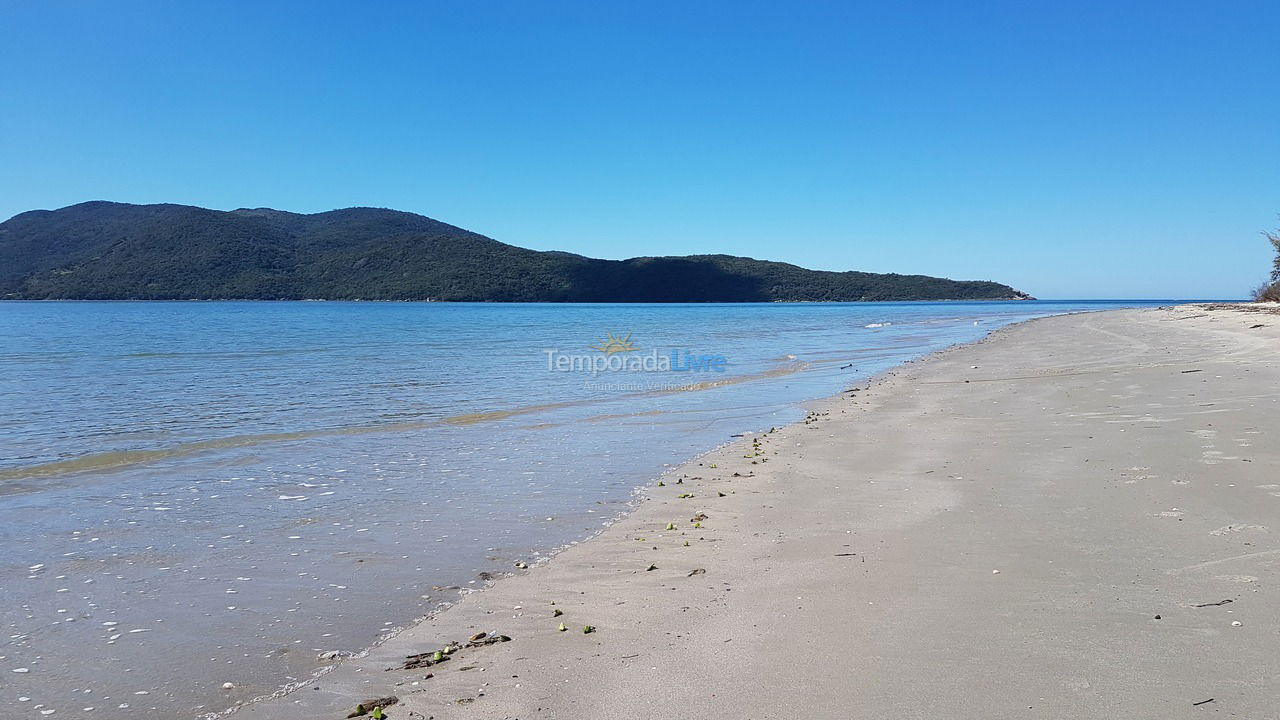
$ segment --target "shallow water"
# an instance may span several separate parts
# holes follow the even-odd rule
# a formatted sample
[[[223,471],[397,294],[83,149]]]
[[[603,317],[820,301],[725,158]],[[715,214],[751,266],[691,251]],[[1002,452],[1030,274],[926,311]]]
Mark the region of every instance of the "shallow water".
[[[1037,302],[708,305],[529,305],[404,303],[153,303],[115,302],[0,303],[0,707],[32,716],[54,709],[58,718],[196,717],[306,679],[320,667],[319,652],[356,651],[484,582],[480,573],[501,573],[593,533],[628,506],[637,487],[671,465],[732,438],[799,419],[804,404],[913,357],[974,338],[1010,322],[1050,314],[1160,302]],[[608,357],[596,348],[612,334],[637,348],[614,358],[706,359],[696,371],[556,371],[546,351],[558,349],[570,365]]]

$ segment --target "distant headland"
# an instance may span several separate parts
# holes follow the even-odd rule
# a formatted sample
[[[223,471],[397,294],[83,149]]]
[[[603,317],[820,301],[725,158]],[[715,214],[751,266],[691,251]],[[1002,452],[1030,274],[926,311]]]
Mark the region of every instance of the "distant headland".
[[[919,275],[816,271],[784,263],[725,255],[702,255],[601,260],[568,253],[520,248],[416,214],[377,208],[350,208],[314,214],[300,214],[264,208],[223,211],[173,204],[141,205],[95,201],[58,209],[26,211],[0,224],[0,299],[112,299],[405,300],[520,302],[771,302],[954,300],[1019,300],[1031,297],[1007,285],[988,281],[962,281]]]

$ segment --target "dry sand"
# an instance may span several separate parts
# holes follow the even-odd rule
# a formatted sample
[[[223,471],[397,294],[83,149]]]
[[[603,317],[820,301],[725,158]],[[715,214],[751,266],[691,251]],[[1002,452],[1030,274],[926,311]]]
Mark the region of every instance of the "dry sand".
[[[390,718],[950,718],[1085,718],[1280,717],[1280,315],[1185,306],[1055,317],[1008,327],[982,342],[945,351],[820,405],[810,420],[760,437],[760,456],[749,437],[675,471],[636,510],[595,539],[566,550],[547,563],[498,583],[287,697],[241,709],[243,715],[285,719],[343,718],[361,698],[397,695]],[[456,652],[446,663],[414,671],[394,670],[408,654],[428,652],[483,630],[509,635],[511,642]]]

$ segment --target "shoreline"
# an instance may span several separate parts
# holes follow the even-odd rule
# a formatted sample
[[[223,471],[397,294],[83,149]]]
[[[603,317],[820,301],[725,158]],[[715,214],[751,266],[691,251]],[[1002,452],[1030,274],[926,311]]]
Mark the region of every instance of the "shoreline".
[[[651,501],[653,485],[687,467],[702,465],[701,460],[720,452],[731,452],[735,446],[745,444],[751,439],[770,434],[777,430],[807,423],[806,418],[762,432],[744,432],[719,445],[703,451],[683,462],[674,464],[644,484],[634,488],[626,508],[618,513],[588,535],[547,551],[526,567],[493,576],[478,587],[459,587],[458,597],[437,607],[431,612],[385,634],[369,645],[353,653],[341,652],[334,664],[319,668],[310,678],[285,684],[274,692],[242,701],[230,707],[197,715],[203,720],[213,720],[271,705],[321,680],[334,671],[342,669],[344,663],[366,658],[380,648],[425,624],[440,618],[471,596],[491,590],[500,582],[527,575],[551,562],[567,551],[599,538],[619,522],[636,513],[644,503]],[[889,380],[903,368],[958,349],[981,344],[1014,327],[1055,317],[1113,311],[1109,310],[1080,310],[1048,316],[1025,319],[995,328],[980,338],[934,350],[858,380],[855,384],[869,390]],[[851,389],[847,387],[832,395],[802,401],[797,407],[805,410],[807,418],[816,412],[805,408],[820,408],[839,401]]]
[[[844,388],[836,394],[801,402],[799,407],[806,410],[806,418],[763,432],[745,432],[684,462],[673,465],[644,484],[634,488],[628,506],[590,534],[550,550],[526,567],[494,576],[479,587],[460,587],[457,598],[441,605],[432,611],[381,637],[368,646],[349,654],[343,653],[334,664],[320,668],[310,678],[289,683],[270,694],[253,698],[222,710],[198,715],[203,720],[213,720],[271,705],[321,680],[347,663],[367,658],[377,650],[428,623],[438,620],[472,596],[491,590],[501,582],[528,575],[545,566],[567,551],[593,541],[606,533],[618,523],[639,511],[644,503],[651,502],[654,485],[687,467],[702,466],[701,460],[721,452],[732,452],[735,446],[746,444],[750,438],[760,437],[781,429],[806,424],[817,411],[805,408],[822,408],[838,403],[851,388]],[[855,385],[869,390],[891,380],[896,373],[906,367],[963,348],[980,345],[1015,327],[1056,317],[1103,312],[1117,312],[1113,310],[1082,310],[1044,317],[1025,319],[996,328],[976,340],[954,344],[905,361],[858,381]]]
[[[274,692],[247,700],[221,710],[199,714],[198,718],[205,720],[232,716],[289,696],[341,668],[344,662],[363,659],[381,647],[414,630],[422,624],[435,620],[472,596],[490,590],[503,581],[528,575],[552,562],[564,552],[588,543],[606,533],[616,524],[632,515],[645,503],[651,500],[651,482],[633,488],[626,507],[585,536],[545,551],[521,569],[499,573],[490,573],[491,577],[476,587],[457,587],[458,597],[440,605],[426,615],[413,619],[403,626],[388,632],[369,645],[353,653],[338,651],[337,662],[321,668],[308,679],[288,683]],[[726,451],[748,438],[769,434],[758,432],[746,432],[735,435],[732,439],[698,454],[686,461],[672,465],[654,478],[654,482],[661,481],[681,468],[694,464],[699,460],[720,451]],[[901,364],[908,364],[954,348],[982,342],[986,337],[969,343],[961,343],[928,353],[915,360],[906,360]],[[867,385],[874,384],[900,366],[895,367],[865,378]],[[836,399],[837,395],[802,402],[800,406],[820,404]],[[1033,318],[1016,323],[1032,322],[1044,318]],[[799,420],[777,428],[803,423]],[[993,330],[991,334],[999,332],[1004,327]]]
[[[93,712],[118,717],[143,711],[190,717],[213,713],[311,678],[332,651],[349,656],[458,597],[457,587],[473,588],[564,545],[593,535],[659,473],[732,440],[736,433],[763,430],[804,417],[803,408],[857,381],[953,344],[974,341],[1006,323],[1054,312],[1103,309],[1115,304],[1044,305],[1020,310],[983,304],[950,309],[929,305],[912,308],[831,306],[798,313],[720,308],[711,313],[634,308],[627,312],[659,346],[674,336],[701,337],[721,350],[745,342],[736,376],[803,358],[815,365],[800,376],[667,400],[647,397],[486,427],[386,436],[341,433],[333,439],[278,443],[150,464],[121,472],[83,474],[28,483],[31,494],[4,497],[14,536],[36,549],[10,570],[16,594],[5,623],[16,637],[9,663],[32,673],[11,678],[19,696],[63,714],[76,711],[74,691],[88,689],[100,698]],[[122,436],[123,449],[161,447],[184,440],[294,426],[274,390],[299,385],[308,421],[328,414],[341,425],[399,416],[395,408],[426,406],[469,411],[467,387],[479,388],[479,406],[545,402],[569,394],[618,398],[616,391],[576,390],[583,377],[543,377],[540,362],[525,375],[504,373],[508,353],[435,389],[428,383],[371,383],[357,395],[343,394],[350,381],[324,368],[349,368],[357,378],[395,381],[408,373],[403,358],[433,364],[449,350],[422,350],[415,334],[395,331],[406,318],[371,308],[325,315],[333,322],[303,324],[289,343],[267,332],[231,333],[248,316],[258,328],[310,314],[275,306],[247,316],[228,305],[197,312],[141,304],[73,313],[70,366],[38,362],[38,353],[18,358],[20,373],[38,384],[91,369],[111,369],[135,390],[151,369],[173,366],[146,404],[162,411],[153,419],[142,404],[126,402],[108,412],[124,428],[170,422],[178,434]],[[217,383],[188,397],[179,382],[185,371],[228,374],[260,365],[276,370],[245,377],[263,399],[261,411],[221,430],[214,411],[182,420],[182,407],[218,401]],[[603,309],[566,319],[550,307],[533,315],[548,320],[519,347],[556,347],[568,335],[591,338],[615,315]],[[107,426],[91,412],[19,433],[18,448],[35,448],[43,434],[52,442]],[[375,352],[368,365],[327,339],[356,320],[395,351]],[[173,319],[215,328],[214,337],[158,354]],[[137,335],[97,346],[91,319],[138,322]],[[16,337],[38,349],[41,322],[65,315],[32,307]],[[102,642],[101,664],[59,666],[58,660]],[[29,634],[24,607],[50,615],[49,632]],[[37,418],[60,418],[70,401],[27,408]],[[500,329],[516,314],[486,313],[482,327]],[[145,634],[120,636],[98,621],[134,626]],[[76,594],[63,580],[83,575],[94,586]],[[50,386],[67,401],[85,395],[78,386]],[[184,629],[193,618],[207,631],[190,637]],[[118,439],[108,434],[99,446],[110,451]],[[196,351],[211,347],[222,348],[207,360]],[[119,530],[104,536],[96,527],[113,523]],[[121,603],[127,593],[138,593],[139,602]],[[77,619],[57,623],[64,609]]]
[[[534,572],[512,574],[478,592],[467,593],[455,603],[376,646],[361,658],[344,661],[312,687],[272,700],[238,707],[237,712],[284,718],[336,716],[364,699],[395,694],[401,700],[388,716],[471,716],[467,707],[525,718],[539,702],[549,717],[591,717],[575,709],[587,701],[579,687],[564,688],[545,677],[562,674],[555,669],[580,665],[596,669],[618,683],[618,667],[599,668],[602,647],[629,646],[639,654],[622,653],[614,662],[623,664],[654,653],[653,640],[629,625],[625,607],[642,604],[637,614],[646,616],[656,590],[690,595],[686,604],[656,614],[661,626],[692,609],[726,605],[732,587],[717,588],[710,580],[759,581],[751,566],[723,561],[736,550],[730,544],[759,545],[760,531],[745,537],[738,523],[750,515],[771,525],[769,514],[742,504],[746,496],[778,491],[778,477],[814,464],[789,454],[789,442],[807,451],[823,449],[804,436],[831,423],[846,431],[830,413],[849,414],[849,403],[867,413],[940,382],[915,377],[947,370],[949,366],[1003,345],[1008,335],[1053,335],[1035,331],[1049,323],[1079,323],[1078,318],[1110,316],[1115,319],[1187,312],[1185,307],[1112,311],[1039,318],[999,328],[975,342],[948,347],[859,382],[857,388],[814,403],[806,420],[770,432],[737,439],[664,473],[661,478],[685,477],[692,498],[675,498],[676,482],[643,490],[647,497],[594,536],[557,551]],[[480,631],[511,636],[513,642],[464,650],[432,670],[393,670],[406,655],[433,651]],[[929,487],[921,517],[937,515],[937,507],[962,500],[950,487]],[[663,644],[668,653],[697,656],[700,650],[674,642]],[[1040,378],[1061,379],[1081,374],[1040,367]],[[557,609],[574,622],[573,632],[559,633]],[[756,441],[764,454],[744,464],[740,450],[753,448]],[[1233,312],[1220,309],[1196,315],[1231,322]],[[833,522],[818,509],[810,508],[810,521]],[[854,548],[848,556],[865,564],[868,556]],[[577,623],[595,625],[596,631],[584,637]],[[671,665],[670,660],[657,656],[654,668]],[[758,557],[768,559],[771,548],[764,544]],[[706,667],[697,672],[725,682]],[[649,689],[656,697],[664,694],[660,683]],[[902,464],[902,452],[887,460]],[[695,629],[716,620],[704,617]],[[528,697],[533,692],[543,692],[534,703]],[[693,527],[700,514],[705,527]],[[828,465],[821,470],[839,472],[839,468]],[[725,643],[747,639],[727,637]]]

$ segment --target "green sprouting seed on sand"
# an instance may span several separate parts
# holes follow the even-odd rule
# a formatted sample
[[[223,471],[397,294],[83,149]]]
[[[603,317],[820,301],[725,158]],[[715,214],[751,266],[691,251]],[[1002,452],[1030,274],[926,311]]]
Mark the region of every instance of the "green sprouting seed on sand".
[[[696,529],[701,529],[702,527],[700,522],[695,522],[692,526]]]
[[[719,465],[713,463],[708,466],[711,468],[717,468],[718,466]]]
[[[674,530],[676,529],[674,523],[669,522],[666,527],[665,529],[668,531]]]
[[[561,623],[560,623],[558,627],[558,631],[562,632],[567,631],[567,627],[563,622]]]
[[[555,609],[553,613],[553,617],[559,617],[563,615],[563,611],[557,608],[558,609]]]
[[[689,547],[690,545],[689,541],[685,540],[683,544],[684,547]]]
[[[383,712],[381,707],[375,707],[370,717],[374,720],[383,720],[384,717]]]
[[[595,632],[595,627],[590,625],[586,625],[583,629],[583,634],[589,634]]]
[[[435,662],[440,662],[445,658],[445,653],[438,650],[433,654],[432,659]]]
[[[658,487],[665,487],[665,483],[661,481],[658,481],[657,484]]]
[[[683,493],[679,495],[676,497],[679,499],[686,499],[691,498],[694,496],[690,493]]]

